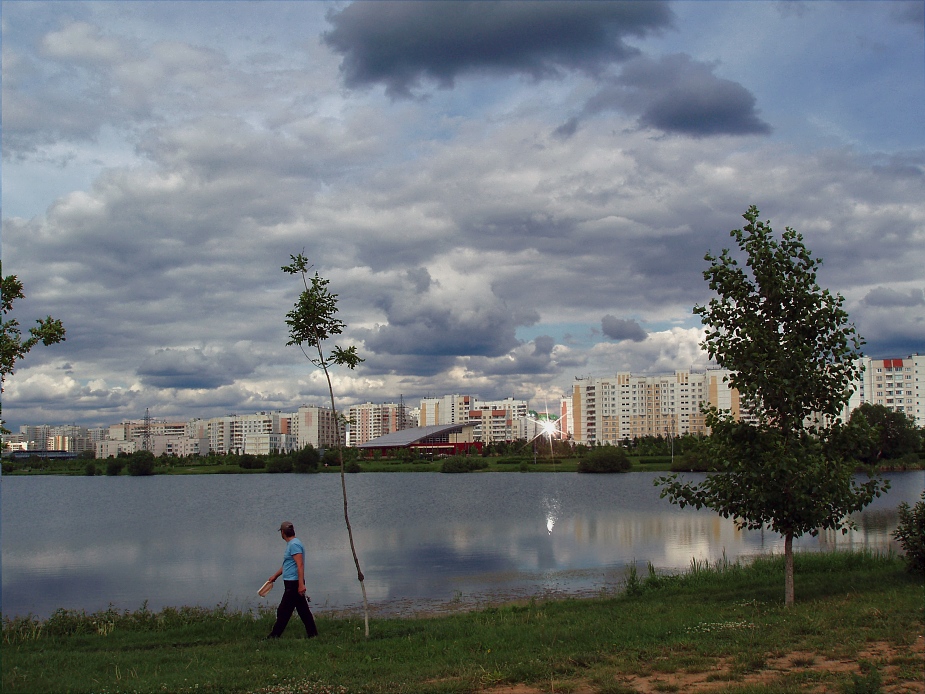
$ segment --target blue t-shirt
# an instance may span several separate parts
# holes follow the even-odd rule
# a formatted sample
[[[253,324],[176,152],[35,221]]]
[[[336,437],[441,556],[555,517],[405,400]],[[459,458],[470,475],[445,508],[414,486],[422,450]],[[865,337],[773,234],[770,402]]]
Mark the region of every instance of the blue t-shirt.
[[[303,554],[303,567],[304,565],[304,548],[301,542],[298,538],[293,538],[287,542],[282,565],[283,571],[282,576],[283,580],[298,580],[298,568],[294,559],[294,555]]]

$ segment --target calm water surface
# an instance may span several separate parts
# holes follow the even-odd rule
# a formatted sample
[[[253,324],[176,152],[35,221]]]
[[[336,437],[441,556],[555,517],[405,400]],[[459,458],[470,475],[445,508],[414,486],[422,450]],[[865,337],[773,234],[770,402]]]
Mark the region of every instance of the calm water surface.
[[[261,600],[255,591],[280,565],[284,545],[277,531],[281,520],[292,520],[307,549],[308,587],[315,611],[354,609],[362,600],[346,534],[338,474],[284,475],[261,474],[133,477],[1,477],[0,486],[2,517],[2,607],[4,616],[31,614],[46,617],[57,608],[97,610],[112,604],[119,609],[189,605],[213,606],[224,601],[238,610],[277,604],[279,588]],[[711,560],[783,551],[783,539],[771,532],[736,530],[733,523],[705,510],[680,509],[659,498],[654,472],[619,475],[390,473],[347,476],[351,522],[370,601],[379,610],[399,612],[485,602],[500,598],[616,589],[632,562],[671,571],[688,568],[692,559]],[[888,548],[900,502],[915,503],[925,487],[925,472],[891,474],[892,490],[857,516],[860,529],[845,536],[833,532],[795,542],[803,552],[852,547]]]

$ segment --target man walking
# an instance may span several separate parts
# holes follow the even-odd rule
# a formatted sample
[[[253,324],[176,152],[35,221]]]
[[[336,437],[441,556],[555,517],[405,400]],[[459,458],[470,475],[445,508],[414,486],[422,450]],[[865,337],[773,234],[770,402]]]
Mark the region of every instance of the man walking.
[[[281,524],[279,531],[283,540],[287,543],[281,568],[270,577],[269,582],[274,583],[281,575],[285,584],[284,592],[277,610],[277,620],[267,638],[276,639],[282,635],[291,617],[293,610],[297,611],[305,627],[307,638],[314,638],[318,633],[306,596],[304,550],[302,542],[296,537],[293,523],[286,521]]]

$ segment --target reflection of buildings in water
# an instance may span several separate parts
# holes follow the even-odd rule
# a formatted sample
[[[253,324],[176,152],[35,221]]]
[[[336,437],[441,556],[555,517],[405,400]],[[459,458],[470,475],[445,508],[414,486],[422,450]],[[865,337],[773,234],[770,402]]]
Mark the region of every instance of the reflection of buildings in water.
[[[898,546],[891,534],[891,529],[896,527],[898,522],[898,511],[892,510],[883,510],[866,511],[859,514],[853,514],[852,518],[857,525],[856,529],[843,533],[838,530],[822,530],[815,539],[817,547],[821,550],[835,550],[870,549],[883,550]]]

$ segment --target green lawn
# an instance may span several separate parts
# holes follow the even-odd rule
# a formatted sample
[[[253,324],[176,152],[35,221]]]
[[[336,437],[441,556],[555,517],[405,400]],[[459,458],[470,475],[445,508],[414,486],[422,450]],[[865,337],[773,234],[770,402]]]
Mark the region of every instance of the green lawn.
[[[273,616],[233,613],[222,607],[93,614],[59,612],[48,620],[3,620],[3,693],[118,692],[300,693],[481,692],[519,684],[522,692],[592,692],[610,694],[643,691],[685,691],[696,682],[714,692],[809,692],[925,691],[925,657],[923,647],[925,588],[922,579],[908,575],[900,558],[862,553],[798,554],[796,564],[797,605],[784,609],[782,557],[763,558],[750,565],[693,566],[684,576],[669,577],[630,572],[624,593],[593,598],[513,604],[467,612],[415,618],[372,618],[370,639],[364,639],[362,618],[318,616],[319,639],[302,640],[297,619],[280,641],[264,642]]]

